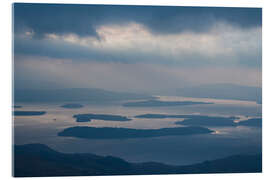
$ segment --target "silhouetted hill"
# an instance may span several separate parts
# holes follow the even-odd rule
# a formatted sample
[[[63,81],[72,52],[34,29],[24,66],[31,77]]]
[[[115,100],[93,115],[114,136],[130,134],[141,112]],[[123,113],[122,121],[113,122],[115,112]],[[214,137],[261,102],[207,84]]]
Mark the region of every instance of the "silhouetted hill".
[[[148,99],[152,99],[153,97],[146,95],[130,93],[121,92],[105,91],[107,90],[98,89],[90,88],[92,89],[80,88],[76,88],[72,89],[64,89],[46,90],[38,89],[15,90],[14,93],[14,101],[17,102],[67,102],[76,101],[81,102],[79,101],[96,102],[103,102],[114,101],[127,100]]]
[[[54,176],[82,176],[105,175],[128,175],[135,174],[133,175],[146,174],[175,174],[198,173],[243,173],[262,172],[262,160],[261,155],[238,155],[211,161],[207,161],[193,165],[181,166],[175,166],[152,162],[140,163],[130,163],[122,159],[110,156],[99,156],[91,154],[70,154],[60,153],[42,144],[28,144],[26,145],[18,145],[14,146],[14,170],[13,175],[16,177],[31,177]]]

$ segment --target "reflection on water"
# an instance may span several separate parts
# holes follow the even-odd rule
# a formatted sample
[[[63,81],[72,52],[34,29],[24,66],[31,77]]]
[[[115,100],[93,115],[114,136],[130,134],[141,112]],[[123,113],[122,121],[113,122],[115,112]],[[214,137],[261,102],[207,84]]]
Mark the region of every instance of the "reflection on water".
[[[249,127],[211,127],[215,132],[211,134],[182,136],[157,137],[153,138],[112,140],[90,140],[67,137],[61,137],[57,136],[58,132],[65,128],[75,126],[110,127],[121,127],[141,129],[154,129],[181,126],[174,123],[182,119],[171,118],[161,119],[152,119],[134,118],[134,116],[147,113],[158,114],[162,113],[167,114],[196,114],[209,115],[232,116],[239,116],[241,121],[249,118],[261,116],[261,106],[254,102],[226,100],[217,100],[201,98],[165,97],[160,97],[160,100],[186,100],[210,102],[215,102],[216,104],[199,105],[168,107],[154,107],[156,108],[146,107],[142,108],[138,107],[124,107],[120,104],[116,105],[100,105],[86,104],[82,103],[85,107],[78,109],[69,109],[61,108],[61,103],[53,104],[28,104],[20,103],[23,107],[19,110],[40,110],[48,112],[42,116],[16,116],[14,119],[14,144],[39,143],[46,144],[57,150],[65,152],[77,152],[92,153],[102,155],[111,155],[121,157],[132,162],[153,161],[175,164],[189,164],[202,161],[208,159],[214,159],[227,156],[234,154],[251,153],[257,153],[261,151],[261,129]],[[132,119],[131,121],[113,121],[93,120],[90,122],[77,122],[72,116],[75,114],[84,114],[82,113],[110,114],[126,116]]]

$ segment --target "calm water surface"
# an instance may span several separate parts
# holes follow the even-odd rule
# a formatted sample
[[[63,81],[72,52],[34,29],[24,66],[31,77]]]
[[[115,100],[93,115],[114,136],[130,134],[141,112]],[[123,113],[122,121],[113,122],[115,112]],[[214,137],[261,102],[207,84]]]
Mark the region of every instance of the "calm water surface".
[[[173,97],[161,96],[160,100],[172,101],[187,100],[209,102],[214,102],[215,104],[194,105],[188,106],[164,107],[145,107],[141,108],[137,107],[124,107],[119,104],[101,105],[97,105],[81,103],[85,107],[78,109],[67,109],[59,107],[65,103],[52,103],[48,104],[42,103],[20,103],[23,107],[16,110],[27,110],[46,111],[47,113],[42,116],[16,116],[14,119],[14,144],[40,143],[46,144],[56,150],[71,153],[77,152],[84,153],[92,153],[100,155],[110,155],[120,157],[133,162],[138,162],[153,161],[179,165],[188,164],[224,157],[235,154],[248,154],[261,152],[261,129],[257,128],[240,126],[236,127],[209,127],[217,132],[211,134],[179,136],[171,136],[150,138],[102,140],[92,140],[69,137],[60,137],[56,134],[65,128],[75,126],[108,127],[121,127],[141,129],[155,129],[169,127],[180,127],[174,123],[180,120],[171,118],[163,119],[140,119],[134,118],[134,116],[147,113],[182,114],[193,114],[227,116],[239,116],[241,121],[254,117],[261,117],[261,106],[255,102],[247,101],[223,100],[200,98],[195,98]],[[90,122],[78,122],[71,116],[82,113],[113,114],[127,116],[133,120],[124,122],[116,121],[111,121],[93,120]]]

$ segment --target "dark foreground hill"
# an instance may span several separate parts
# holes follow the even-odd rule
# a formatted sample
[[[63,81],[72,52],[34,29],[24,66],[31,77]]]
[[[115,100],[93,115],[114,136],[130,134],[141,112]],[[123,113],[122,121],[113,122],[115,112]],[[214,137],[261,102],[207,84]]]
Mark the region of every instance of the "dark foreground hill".
[[[236,155],[221,159],[211,161],[207,161],[193,165],[183,166],[175,166],[152,162],[142,163],[130,163],[122,159],[110,156],[99,156],[91,154],[66,154],[55,151],[45,145],[39,144],[29,144],[25,145],[18,145],[14,146],[14,177],[29,177],[52,176],[81,176],[104,175],[127,175],[158,174],[175,174],[198,173],[239,173],[262,172],[262,160],[261,155]]]

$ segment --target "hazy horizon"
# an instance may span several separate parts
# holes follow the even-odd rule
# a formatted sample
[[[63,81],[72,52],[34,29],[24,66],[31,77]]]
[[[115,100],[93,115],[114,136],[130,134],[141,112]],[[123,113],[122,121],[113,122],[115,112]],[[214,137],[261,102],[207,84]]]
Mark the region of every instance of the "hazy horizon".
[[[203,7],[95,5],[14,3],[13,8],[13,46],[13,113],[14,177],[40,176],[140,174],[261,172],[262,155],[262,8]]]
[[[201,85],[225,83],[239,85],[261,87],[261,35],[261,8],[219,8],[197,7],[174,7],[93,5],[21,4],[17,2],[14,6],[14,84],[16,89],[47,88],[73,88],[77,87],[90,88],[97,88],[116,91],[147,92],[156,91],[167,92],[171,89],[176,89]]]

